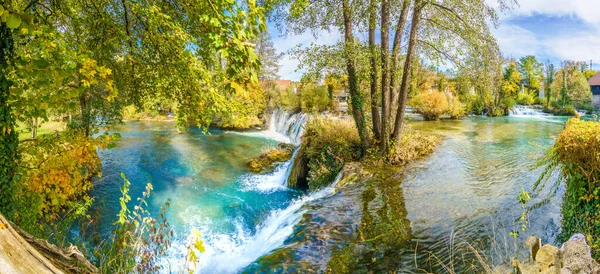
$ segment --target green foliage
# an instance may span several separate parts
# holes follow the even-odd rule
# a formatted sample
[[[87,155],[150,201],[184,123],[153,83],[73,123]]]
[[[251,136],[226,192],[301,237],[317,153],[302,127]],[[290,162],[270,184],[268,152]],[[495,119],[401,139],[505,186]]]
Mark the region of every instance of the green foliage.
[[[334,120],[323,118],[314,118],[309,121],[304,134],[302,148],[301,148],[303,156],[308,160],[308,185],[310,189],[317,189],[329,185],[340,171],[345,163],[359,160],[361,156],[361,148],[360,139],[356,130],[352,122],[348,120]]]
[[[517,94],[521,87],[522,76],[517,68],[517,65],[514,61],[509,63],[509,64],[505,69],[502,80],[501,87],[502,96],[506,98],[507,97],[514,96]]]
[[[540,88],[541,84],[541,80],[543,77],[543,64],[538,61],[535,56],[530,55],[520,58],[518,65],[518,68],[522,76],[525,81],[527,91],[530,93],[536,92]]]
[[[517,200],[518,200],[522,207],[522,213],[520,217],[522,224],[521,230],[524,232],[527,231],[528,227],[529,227],[528,212],[527,204],[530,199],[531,199],[529,193],[522,188],[521,188],[518,197],[517,195]]]
[[[0,62],[0,212],[10,217],[14,208],[10,205],[14,191],[13,186],[17,166],[18,156],[18,136],[15,127],[15,119],[9,102],[10,90],[12,83],[7,77],[8,67],[13,57],[14,52],[12,31],[3,20],[0,24]]]
[[[506,97],[501,100],[501,104],[504,108],[504,109],[508,111],[509,110],[514,109],[517,103],[516,102],[513,97]]]
[[[551,87],[552,91],[552,97],[559,100],[562,108],[568,104],[576,105],[589,103],[592,99],[592,95],[590,87],[584,74],[580,71],[578,62],[565,62],[565,63],[562,69],[558,71]]]
[[[301,110],[308,113],[311,112],[318,112],[323,111],[329,108],[331,104],[329,93],[325,86],[318,85],[313,82],[303,83],[299,90],[300,96],[300,100]]]
[[[521,105],[530,105],[534,104],[535,101],[534,96],[528,93],[519,93],[517,97],[517,103]]]
[[[565,130],[560,133],[555,144],[537,165],[545,167],[544,172],[536,184],[537,189],[543,188],[557,167],[560,171],[559,179],[551,183],[550,188],[554,194],[557,191],[563,181],[565,181],[566,191],[563,197],[562,212],[562,230],[560,236],[562,240],[567,240],[573,233],[581,233],[585,235],[586,239],[592,250],[595,259],[600,258],[600,141],[600,123],[593,121],[584,121],[574,118],[566,123]]]
[[[104,240],[88,250],[89,258],[93,258],[100,269],[102,273],[155,273],[164,269],[159,260],[162,256],[166,255],[171,243],[171,239],[173,235],[172,229],[166,219],[166,207],[170,206],[168,201],[161,209],[157,219],[151,217],[146,208],[148,206],[146,201],[149,197],[152,190],[152,185],[148,184],[141,198],[138,198],[138,203],[131,209],[127,206],[130,201],[129,190],[130,183],[122,173],[121,176],[124,180],[124,185],[121,189],[122,196],[120,200],[120,211],[118,215],[118,220],[114,223],[115,229],[110,237]],[[197,247],[202,247],[202,243]]]

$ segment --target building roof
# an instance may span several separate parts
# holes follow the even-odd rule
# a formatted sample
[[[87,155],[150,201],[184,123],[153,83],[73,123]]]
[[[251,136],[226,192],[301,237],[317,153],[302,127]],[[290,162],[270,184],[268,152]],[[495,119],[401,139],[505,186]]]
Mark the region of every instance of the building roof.
[[[600,73],[595,74],[593,77],[590,78],[588,82],[590,86],[600,86]]]

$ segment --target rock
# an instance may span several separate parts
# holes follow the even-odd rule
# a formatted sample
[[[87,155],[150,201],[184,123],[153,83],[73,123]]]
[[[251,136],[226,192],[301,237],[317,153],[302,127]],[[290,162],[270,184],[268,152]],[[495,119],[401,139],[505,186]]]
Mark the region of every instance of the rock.
[[[592,274],[600,274],[600,263],[597,262],[593,260],[592,263]]]
[[[519,271],[519,273],[524,274],[539,274],[541,271],[541,269],[539,265],[530,263],[523,263],[518,265]]]
[[[509,266],[505,265],[501,265],[497,266],[493,269],[492,274],[513,274],[513,268]]]
[[[559,274],[560,272],[560,267],[558,266],[554,266],[554,265],[545,270],[540,272],[542,274]]]
[[[561,249],[563,256],[563,272],[561,269],[561,273],[565,273],[582,274],[592,273],[592,260],[590,247],[587,244],[585,238],[582,234],[575,234],[568,241],[564,243]]]
[[[531,262],[535,261],[536,256],[541,246],[541,239],[537,237],[531,235],[525,243],[525,246],[529,247],[530,251],[530,260]]]
[[[549,269],[554,266],[558,269],[561,267],[560,258],[560,251],[557,247],[547,244],[540,248],[536,254],[535,260],[537,265],[540,269],[541,273]]]

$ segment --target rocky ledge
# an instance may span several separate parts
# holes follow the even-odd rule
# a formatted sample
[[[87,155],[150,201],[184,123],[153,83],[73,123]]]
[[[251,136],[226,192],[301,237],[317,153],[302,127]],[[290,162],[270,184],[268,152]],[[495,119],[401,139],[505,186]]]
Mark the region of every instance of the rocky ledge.
[[[588,274],[600,274],[600,264],[592,258],[591,250],[582,234],[575,234],[559,248],[550,244],[546,244],[542,246],[541,239],[533,236],[528,239],[525,244],[530,248],[530,259],[526,262],[515,261],[512,267],[504,266],[497,267],[494,271],[495,274],[510,274],[514,273],[527,274]]]

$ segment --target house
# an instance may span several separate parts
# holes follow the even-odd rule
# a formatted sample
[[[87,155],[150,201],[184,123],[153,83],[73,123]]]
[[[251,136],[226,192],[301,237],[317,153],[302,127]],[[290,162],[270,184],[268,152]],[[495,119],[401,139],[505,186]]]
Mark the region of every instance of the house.
[[[598,73],[591,77],[588,82],[590,86],[591,91],[593,95],[593,99],[592,101],[595,108],[600,108],[600,73]]]

